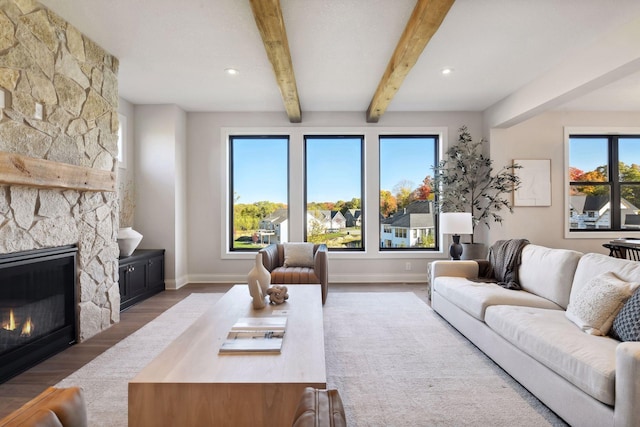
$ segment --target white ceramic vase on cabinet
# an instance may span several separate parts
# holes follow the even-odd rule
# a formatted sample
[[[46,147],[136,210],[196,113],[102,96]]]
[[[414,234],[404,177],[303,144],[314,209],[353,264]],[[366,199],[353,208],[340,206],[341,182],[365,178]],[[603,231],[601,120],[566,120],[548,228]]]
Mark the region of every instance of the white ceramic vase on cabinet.
[[[120,256],[130,256],[138,246],[144,236],[130,227],[119,228],[117,239],[120,252]]]

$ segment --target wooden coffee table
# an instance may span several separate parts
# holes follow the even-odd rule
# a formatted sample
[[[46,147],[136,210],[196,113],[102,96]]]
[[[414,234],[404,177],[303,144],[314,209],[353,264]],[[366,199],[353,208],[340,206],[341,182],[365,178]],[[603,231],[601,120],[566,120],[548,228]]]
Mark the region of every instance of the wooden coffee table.
[[[129,426],[290,426],[299,399],[305,387],[326,388],[326,378],[321,290],[319,285],[289,285],[289,300],[283,305],[268,305],[264,310],[253,310],[247,285],[236,285],[198,319],[133,379],[129,382],[128,415]],[[274,310],[287,310],[288,319],[281,354],[256,354],[220,355],[218,351],[233,324],[241,317],[270,316]]]

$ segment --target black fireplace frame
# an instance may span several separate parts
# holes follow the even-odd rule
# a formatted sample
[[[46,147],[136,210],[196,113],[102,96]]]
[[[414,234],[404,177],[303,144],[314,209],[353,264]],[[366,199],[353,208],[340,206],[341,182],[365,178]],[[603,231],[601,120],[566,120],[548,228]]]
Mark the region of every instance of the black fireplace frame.
[[[0,270],[13,267],[29,265],[39,262],[67,258],[72,259],[73,276],[74,284],[73,290],[65,303],[65,310],[72,310],[74,320],[46,335],[36,339],[20,347],[0,355],[0,383],[4,382],[10,378],[32,367],[76,343],[77,339],[77,255],[78,249],[76,245],[68,245],[52,248],[48,248],[0,255]]]

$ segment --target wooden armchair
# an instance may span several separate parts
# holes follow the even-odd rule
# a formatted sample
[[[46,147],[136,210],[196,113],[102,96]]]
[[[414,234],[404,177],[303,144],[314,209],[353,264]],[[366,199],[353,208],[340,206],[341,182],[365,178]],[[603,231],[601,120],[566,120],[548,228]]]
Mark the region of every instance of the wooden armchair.
[[[309,245],[313,245],[313,260],[307,266],[291,265],[285,265],[285,248],[284,244],[279,243],[270,245],[258,251],[262,254],[262,261],[264,266],[271,273],[271,284],[282,284],[286,285],[295,284],[312,284],[317,283],[321,285],[322,299],[323,305],[326,301],[328,290],[328,250],[325,244],[304,243]]]

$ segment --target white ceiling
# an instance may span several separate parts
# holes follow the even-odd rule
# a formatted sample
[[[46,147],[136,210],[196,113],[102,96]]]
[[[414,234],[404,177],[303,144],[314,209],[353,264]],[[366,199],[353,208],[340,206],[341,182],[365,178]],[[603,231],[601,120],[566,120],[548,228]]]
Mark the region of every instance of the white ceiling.
[[[175,104],[187,111],[284,111],[283,103],[247,0],[40,0],[44,4],[120,59],[120,96],[136,104]],[[640,16],[640,0],[457,0],[386,111],[482,111],[549,72],[576,53],[585,51],[608,34]],[[360,111],[365,112],[415,4],[414,0],[281,0],[303,115],[307,111]],[[557,108],[577,110],[640,110],[640,69],[639,65],[608,86],[593,84],[596,90]],[[224,68],[235,67],[241,72],[236,76],[225,75]],[[440,72],[443,67],[453,67],[455,71],[445,78]]]

